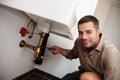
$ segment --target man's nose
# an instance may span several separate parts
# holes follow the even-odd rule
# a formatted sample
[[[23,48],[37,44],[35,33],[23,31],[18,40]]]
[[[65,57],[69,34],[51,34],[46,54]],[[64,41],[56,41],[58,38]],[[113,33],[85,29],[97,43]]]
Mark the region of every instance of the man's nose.
[[[81,35],[82,40],[83,39],[86,39],[87,37],[87,33],[86,35],[85,33]]]

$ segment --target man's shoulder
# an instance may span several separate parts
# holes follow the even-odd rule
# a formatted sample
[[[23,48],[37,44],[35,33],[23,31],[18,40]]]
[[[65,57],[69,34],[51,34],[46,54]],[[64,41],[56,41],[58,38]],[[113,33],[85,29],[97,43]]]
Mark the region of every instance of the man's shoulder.
[[[119,50],[115,44],[110,40],[105,38],[102,38],[103,48],[105,49],[102,49],[108,52],[119,52]]]
[[[105,48],[106,47],[116,47],[116,45],[110,40],[106,38],[102,38],[102,42]]]

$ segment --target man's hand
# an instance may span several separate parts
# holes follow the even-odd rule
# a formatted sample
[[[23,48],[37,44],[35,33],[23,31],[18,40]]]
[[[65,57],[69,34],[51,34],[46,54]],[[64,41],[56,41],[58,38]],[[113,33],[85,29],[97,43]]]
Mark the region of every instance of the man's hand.
[[[55,55],[60,53],[61,52],[61,48],[57,46],[52,46],[50,47],[49,48],[49,52],[50,50],[52,54],[53,53]]]
[[[51,46],[50,48],[49,46],[49,51],[51,51],[51,53],[55,55],[60,54],[66,57],[67,53],[66,50],[58,46]]]

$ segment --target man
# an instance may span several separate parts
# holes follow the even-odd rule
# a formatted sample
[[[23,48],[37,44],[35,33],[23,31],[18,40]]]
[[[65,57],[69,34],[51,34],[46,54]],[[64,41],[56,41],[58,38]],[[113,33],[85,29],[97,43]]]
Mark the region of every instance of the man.
[[[49,47],[54,49],[50,50],[55,55],[59,53],[69,59],[79,58],[81,66],[79,71],[69,74],[63,77],[63,80],[79,80],[79,76],[83,73],[81,72],[90,71],[91,71],[98,74],[101,79],[102,80],[120,80],[120,53],[118,49],[116,47],[112,42],[108,40],[103,37],[101,32],[100,31],[99,26],[99,22],[94,16],[88,15],[80,19],[78,23],[78,28],[79,36],[76,40],[73,48],[71,49],[73,50],[67,50],[57,46],[53,46]]]

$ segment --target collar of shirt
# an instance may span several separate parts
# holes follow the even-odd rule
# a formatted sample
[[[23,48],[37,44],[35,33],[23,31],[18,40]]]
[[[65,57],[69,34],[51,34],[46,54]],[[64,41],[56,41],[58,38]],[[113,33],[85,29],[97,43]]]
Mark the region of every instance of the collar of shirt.
[[[105,39],[102,37],[101,37],[100,41],[97,47],[96,48],[97,51],[102,51],[103,49],[103,44],[105,43],[103,43]]]

